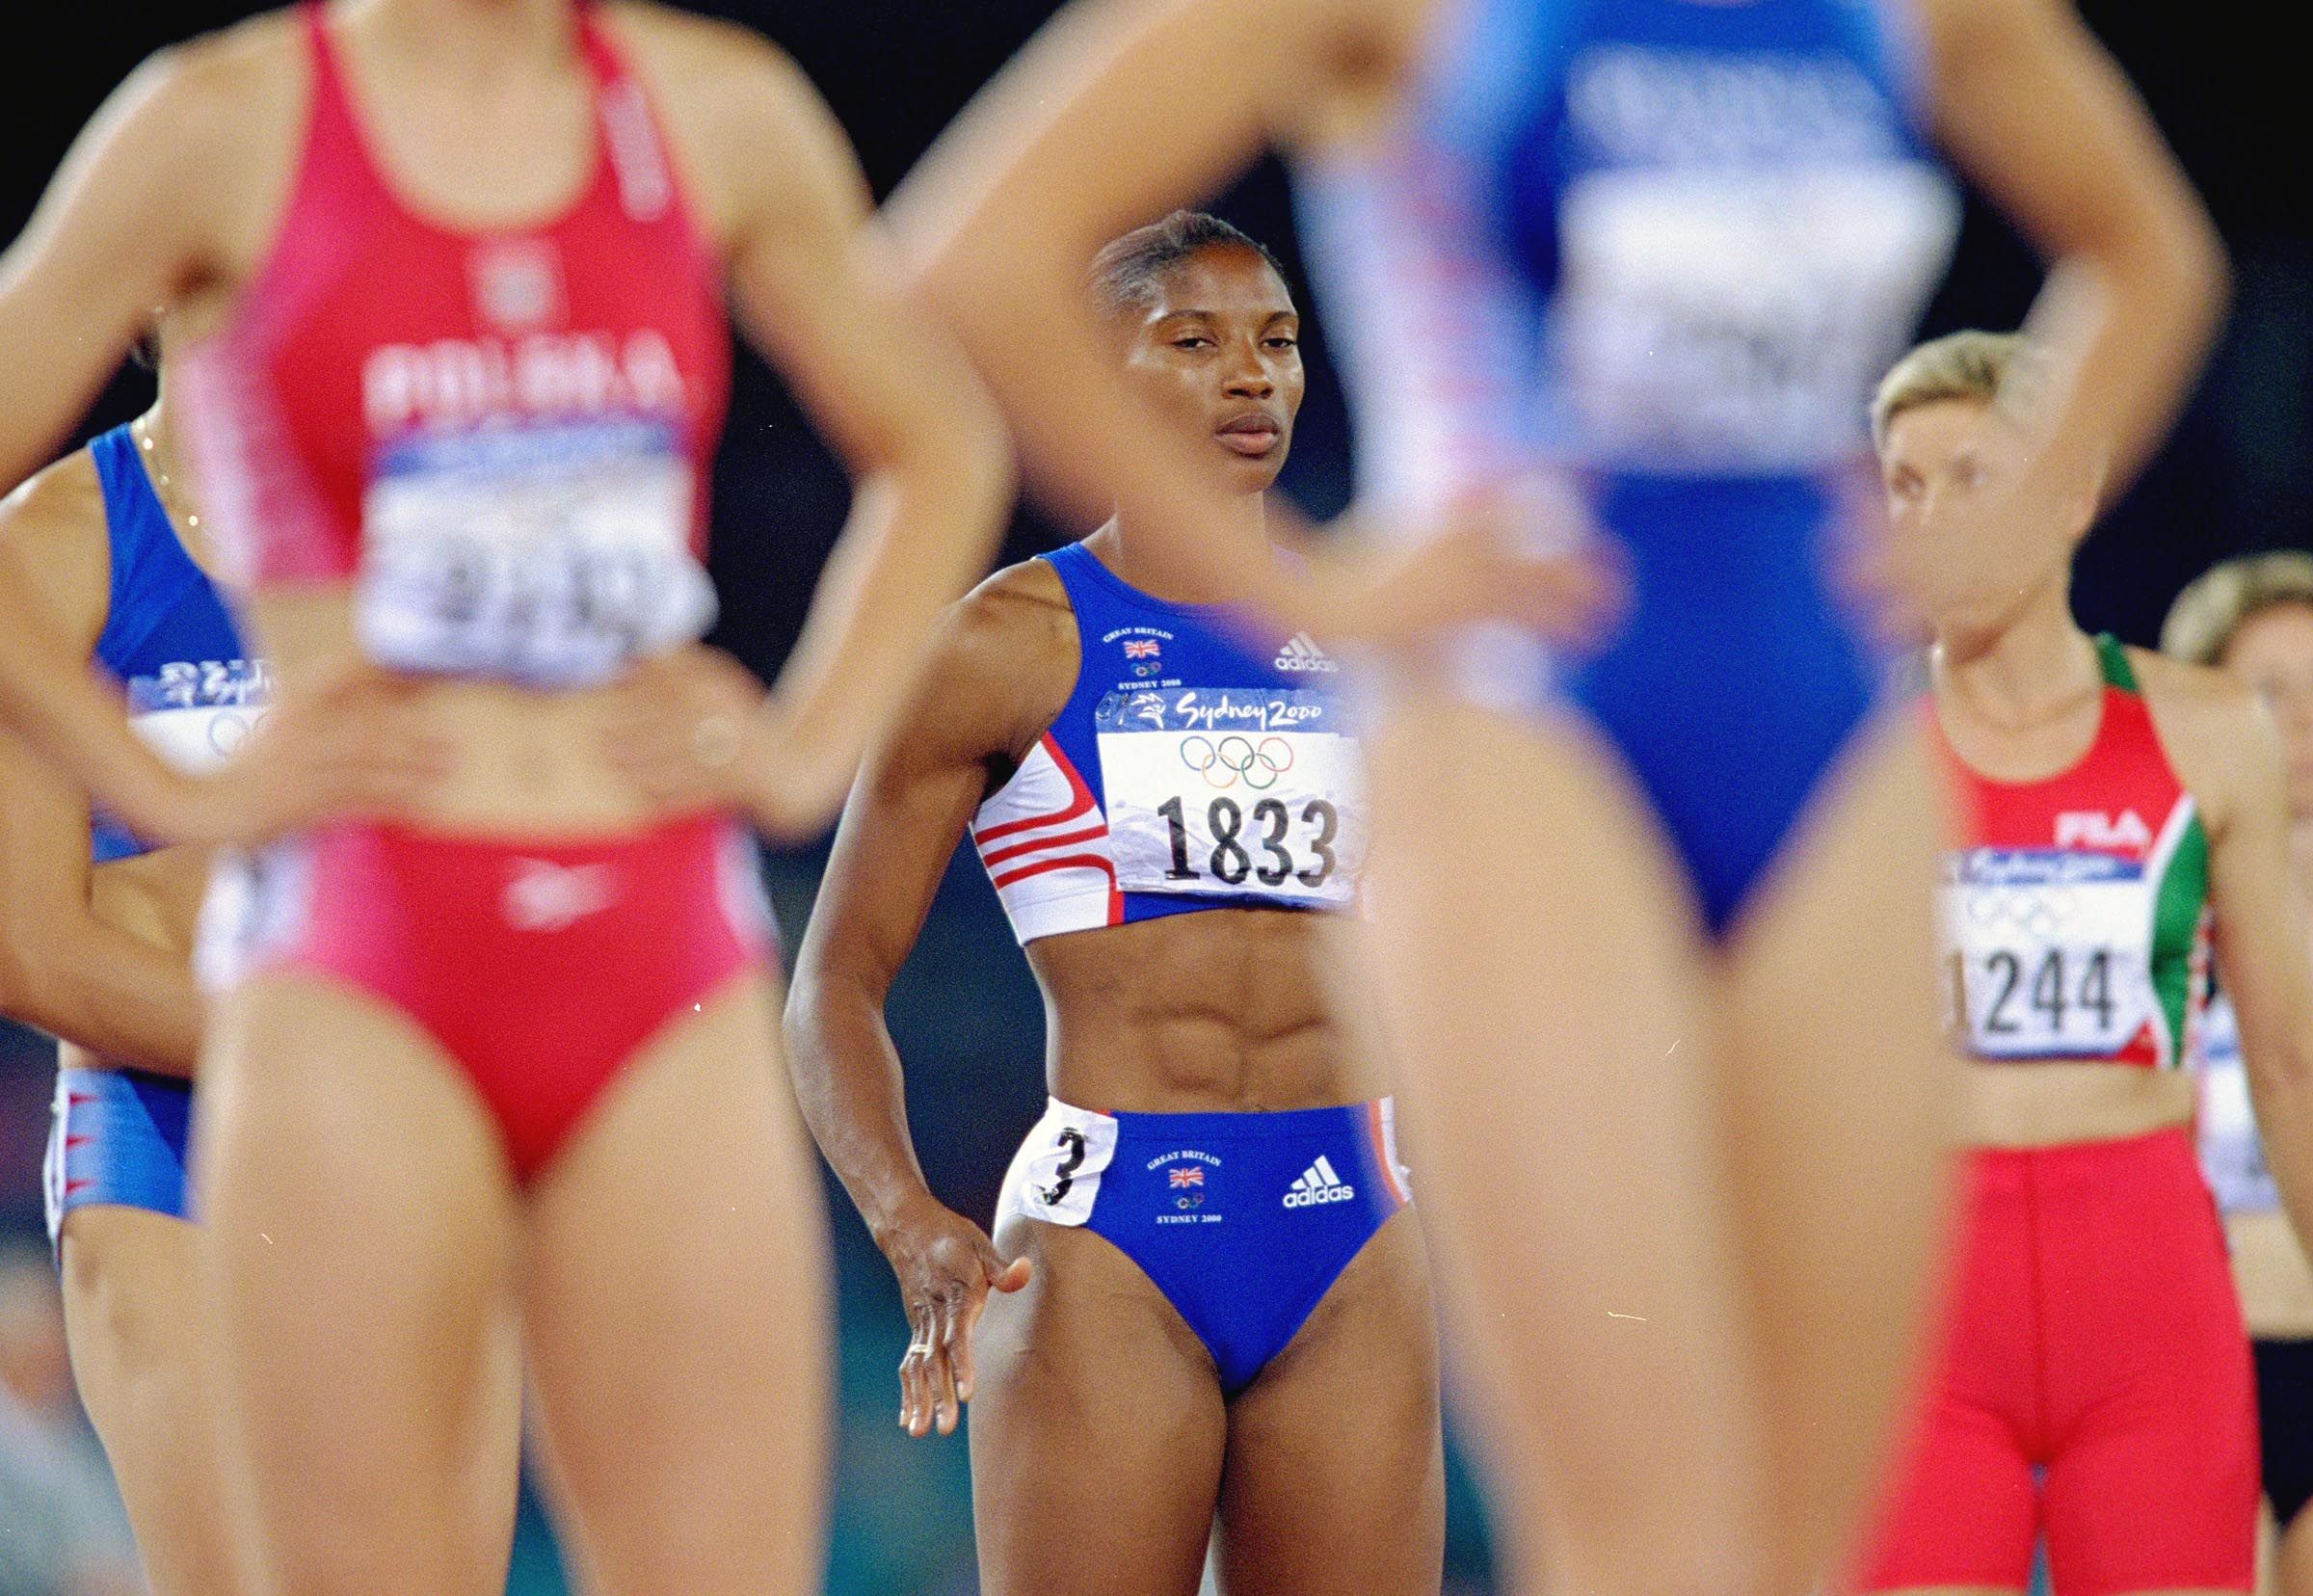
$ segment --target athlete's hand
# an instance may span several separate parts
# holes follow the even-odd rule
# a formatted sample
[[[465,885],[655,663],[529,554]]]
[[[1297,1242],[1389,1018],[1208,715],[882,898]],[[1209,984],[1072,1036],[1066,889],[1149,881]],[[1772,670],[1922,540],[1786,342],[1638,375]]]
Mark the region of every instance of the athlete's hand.
[[[1417,647],[1460,625],[1490,621],[1510,623],[1563,647],[1582,648],[1594,644],[1618,618],[1626,602],[1627,586],[1615,547],[1595,529],[1578,494],[1555,482],[1522,479],[1466,492],[1446,508],[1439,525],[1414,536],[1383,526],[1354,507],[1348,515],[1352,575],[1336,609],[1313,630],[1383,649]]]
[[[897,1277],[911,1328],[911,1343],[899,1369],[902,1397],[899,1424],[913,1436],[952,1433],[974,1388],[971,1338],[991,1291],[1014,1292],[1028,1285],[1034,1266],[1026,1258],[1004,1261],[985,1232],[966,1218],[933,1202],[892,1223],[877,1238]]]
[[[188,777],[148,814],[128,816],[131,826],[159,841],[252,845],[332,815],[401,812],[412,807],[448,770],[449,755],[443,740],[428,730],[416,706],[417,683],[363,666],[322,685],[279,692],[236,752],[212,775]]]
[[[669,807],[745,811],[764,834],[783,840],[808,838],[831,821],[850,785],[849,761],[820,755],[814,743],[792,725],[784,707],[746,667],[722,651],[701,645],[636,662],[613,691],[605,731],[609,758],[653,801]]]

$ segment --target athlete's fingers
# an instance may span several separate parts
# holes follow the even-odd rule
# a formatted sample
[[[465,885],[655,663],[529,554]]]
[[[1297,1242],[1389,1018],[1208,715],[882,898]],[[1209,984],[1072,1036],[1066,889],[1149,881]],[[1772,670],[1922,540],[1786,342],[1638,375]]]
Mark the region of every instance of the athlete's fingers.
[[[973,1338],[988,1296],[985,1281],[968,1290],[963,1300],[950,1314],[945,1350],[957,1401],[967,1403],[971,1399],[976,1381],[976,1368],[973,1356]]]
[[[1024,1256],[1006,1262],[992,1253],[990,1259],[992,1266],[988,1272],[988,1284],[996,1291],[1008,1294],[1024,1289],[1033,1277],[1034,1261]]]
[[[934,1403],[934,1420],[939,1433],[944,1436],[953,1433],[959,1421],[960,1407],[951,1354],[955,1322],[955,1304],[944,1297],[934,1305],[933,1316],[932,1351],[927,1361],[931,1396]]]
[[[902,1390],[900,1423],[912,1436],[921,1436],[926,1430],[924,1366],[929,1347],[924,1310],[919,1306],[910,1310],[911,1343],[899,1368]]]

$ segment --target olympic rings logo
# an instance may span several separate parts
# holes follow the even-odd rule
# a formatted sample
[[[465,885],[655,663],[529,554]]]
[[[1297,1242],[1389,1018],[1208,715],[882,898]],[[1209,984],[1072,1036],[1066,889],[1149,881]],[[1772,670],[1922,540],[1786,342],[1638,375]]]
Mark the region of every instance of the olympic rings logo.
[[[1180,744],[1180,756],[1186,766],[1202,775],[1211,788],[1225,791],[1241,782],[1249,790],[1267,790],[1294,764],[1292,747],[1283,738],[1269,735],[1257,742],[1239,734],[1228,734],[1216,743],[1201,735],[1190,735]]]

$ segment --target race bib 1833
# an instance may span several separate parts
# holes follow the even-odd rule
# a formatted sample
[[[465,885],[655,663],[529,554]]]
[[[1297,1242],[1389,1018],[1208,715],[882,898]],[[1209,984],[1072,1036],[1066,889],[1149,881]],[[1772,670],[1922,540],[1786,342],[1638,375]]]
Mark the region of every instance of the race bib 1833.
[[[712,587],[689,546],[695,482],[677,431],[665,421],[626,417],[543,425],[512,425],[408,438],[381,452],[366,493],[359,618],[362,642],[374,659],[394,669],[494,676],[549,686],[581,685],[605,678],[633,657],[662,651],[701,635],[716,613]]]
[[[1257,687],[1125,690],[1111,693],[1096,707],[1095,722],[1118,886],[1126,891],[1245,895],[1311,905],[1341,906],[1353,901],[1365,857],[1366,818],[1357,742],[1343,727],[1344,710],[1336,696],[1316,690],[1266,690]]]

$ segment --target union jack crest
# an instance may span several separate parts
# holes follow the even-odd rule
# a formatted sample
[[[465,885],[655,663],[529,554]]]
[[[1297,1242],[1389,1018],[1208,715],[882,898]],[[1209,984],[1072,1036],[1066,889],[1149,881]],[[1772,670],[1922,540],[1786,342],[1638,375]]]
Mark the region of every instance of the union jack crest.
[[[1154,640],[1128,640],[1123,643],[1124,657],[1129,660],[1156,659],[1159,652],[1159,644]]]
[[[1173,1167],[1169,1170],[1170,1184],[1173,1188],[1182,1188],[1203,1186],[1205,1172],[1202,1167],[1194,1166]]]

